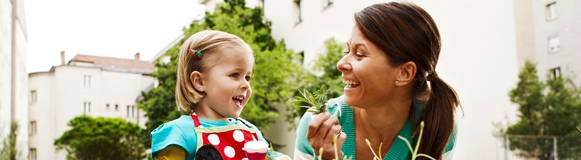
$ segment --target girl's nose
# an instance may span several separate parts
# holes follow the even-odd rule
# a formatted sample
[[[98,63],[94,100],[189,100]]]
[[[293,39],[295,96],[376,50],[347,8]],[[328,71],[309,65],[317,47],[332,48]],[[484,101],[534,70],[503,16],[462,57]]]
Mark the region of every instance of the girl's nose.
[[[250,88],[250,83],[248,81],[244,81],[244,83],[243,81],[240,87],[242,88],[240,89],[247,90]]]

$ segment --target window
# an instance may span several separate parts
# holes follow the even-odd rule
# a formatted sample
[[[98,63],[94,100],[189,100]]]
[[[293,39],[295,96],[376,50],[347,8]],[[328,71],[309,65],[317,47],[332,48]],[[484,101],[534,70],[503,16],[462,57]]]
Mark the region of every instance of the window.
[[[558,35],[553,35],[555,36],[552,36],[548,38],[548,43],[549,43],[548,45],[550,54],[551,53],[558,52],[560,49],[560,40]]]
[[[37,125],[36,121],[30,121],[29,132],[30,135],[35,135],[37,131]]]
[[[106,104],[106,110],[109,111],[110,109],[110,105],[108,104]]]
[[[557,18],[556,7],[556,2],[555,2],[548,4],[546,7],[546,12],[547,20],[552,20]]]
[[[118,107],[119,108],[117,103],[115,106],[115,111],[118,111]]]
[[[300,23],[301,21],[302,23],[301,10],[301,0],[293,0],[293,8],[294,14],[293,19],[295,23],[295,25]]]
[[[84,102],[84,114],[89,114],[90,112],[90,107],[91,103],[89,102]]]
[[[304,58],[305,60],[304,55],[304,51],[298,53],[300,57],[299,58],[299,62],[298,63],[302,65],[304,65]]]
[[[333,4],[334,0],[322,0],[323,8],[324,9],[326,9],[327,8]]]
[[[86,88],[90,87],[91,80],[91,76],[89,75],[84,75],[84,87],[88,87]]]
[[[555,79],[561,76],[561,74],[560,67],[555,67],[557,68],[550,69],[551,75],[552,78]]]
[[[37,153],[36,148],[30,148],[29,151],[29,160],[37,160]]]
[[[30,93],[30,103],[33,104],[37,102],[37,91],[36,90],[32,90]]]
[[[135,117],[135,106],[127,105],[127,117]]]

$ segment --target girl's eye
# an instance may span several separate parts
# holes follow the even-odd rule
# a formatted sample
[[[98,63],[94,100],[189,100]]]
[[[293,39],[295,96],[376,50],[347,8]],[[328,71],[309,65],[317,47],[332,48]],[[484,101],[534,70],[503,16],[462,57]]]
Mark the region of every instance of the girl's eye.
[[[344,50],[343,53],[345,54],[349,54],[349,50]]]
[[[246,81],[250,81],[251,77],[252,76],[245,76]]]
[[[364,57],[365,55],[358,52],[355,54],[355,56],[360,57]]]
[[[236,78],[240,75],[238,73],[234,73],[230,75],[231,77]]]

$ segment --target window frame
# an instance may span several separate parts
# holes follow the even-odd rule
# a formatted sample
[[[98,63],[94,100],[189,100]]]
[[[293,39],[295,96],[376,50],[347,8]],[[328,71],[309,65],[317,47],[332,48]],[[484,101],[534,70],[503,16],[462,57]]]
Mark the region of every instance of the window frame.
[[[558,17],[557,11],[556,9],[557,5],[556,7],[556,2],[554,1],[550,3],[548,3],[545,7],[546,17],[547,21],[551,21],[557,19]]]
[[[547,46],[548,44],[547,48],[549,53],[556,53],[560,51],[561,49],[560,36],[558,34],[554,34],[550,36],[547,39]],[[552,49],[552,47],[553,47],[551,42],[553,42],[551,41],[556,42],[557,46],[553,46],[558,48],[555,49]]]
[[[38,99],[38,95],[36,94],[38,94],[37,90],[31,90],[30,93],[30,104],[34,104],[37,103]]]
[[[83,114],[90,114],[91,112],[91,102],[84,102],[84,106],[83,104],[84,108],[84,110]]]

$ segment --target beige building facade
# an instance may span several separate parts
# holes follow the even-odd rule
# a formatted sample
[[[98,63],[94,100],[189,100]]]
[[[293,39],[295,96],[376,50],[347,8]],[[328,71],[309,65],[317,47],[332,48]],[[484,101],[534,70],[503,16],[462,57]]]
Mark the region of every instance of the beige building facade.
[[[66,159],[66,150],[57,151],[53,144],[55,139],[59,138],[64,132],[71,128],[66,124],[73,118],[84,114],[96,117],[106,117],[123,118],[131,122],[136,123],[143,127],[145,123],[144,112],[136,108],[137,99],[141,96],[141,91],[147,90],[153,86],[154,78],[150,75],[154,69],[154,65],[148,61],[141,61],[138,52],[133,59],[124,59],[109,57],[103,57],[78,54],[67,63],[65,63],[65,53],[61,52],[61,65],[52,67],[48,72],[37,72],[29,74],[29,91],[31,96],[28,108],[30,129],[29,148],[36,150],[36,159]]]
[[[567,77],[571,77],[577,86],[581,85],[581,7],[581,1],[563,0],[538,0],[534,1],[522,0],[515,0],[516,21],[517,39],[519,66],[521,69],[526,59],[536,63],[538,72],[540,79],[546,79],[548,75],[552,76],[561,74]]]
[[[28,102],[27,90],[28,82],[27,71],[26,67],[28,34],[27,31],[26,17],[24,14],[24,4],[23,0],[0,0],[0,141],[4,140],[7,136],[10,130],[10,122],[13,117],[18,124],[20,129],[18,130],[17,147],[20,152],[19,159],[27,159],[28,151],[28,112],[27,108]],[[2,144],[0,144],[0,148],[3,148]],[[14,111],[14,117],[11,116]],[[13,112],[11,108],[15,108]]]

